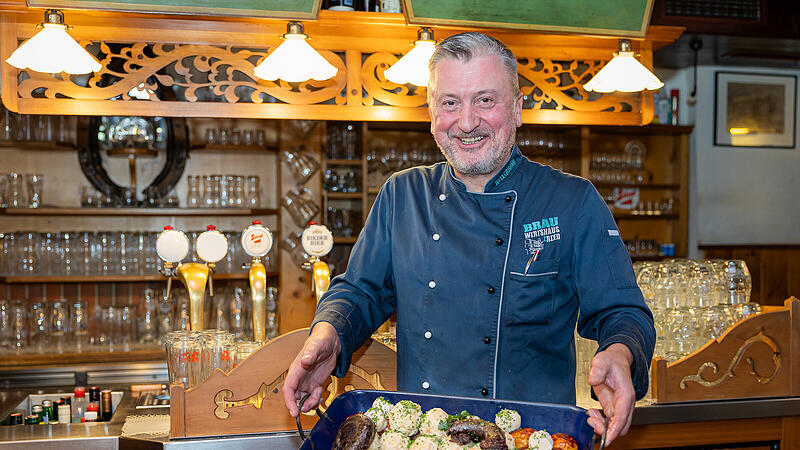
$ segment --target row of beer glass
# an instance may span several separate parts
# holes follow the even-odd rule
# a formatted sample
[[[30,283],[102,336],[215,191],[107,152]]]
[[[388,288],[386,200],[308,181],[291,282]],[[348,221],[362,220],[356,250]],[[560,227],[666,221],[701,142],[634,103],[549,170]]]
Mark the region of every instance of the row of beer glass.
[[[423,143],[416,141],[400,141],[393,139],[386,139],[376,138],[370,140],[371,147],[366,155],[368,170],[368,188],[380,188],[385,180],[394,172],[419,165],[429,165],[443,160],[444,158],[432,139]]]
[[[737,322],[761,311],[760,305],[750,302],[752,280],[745,262],[741,260],[708,260],[672,259],[659,262],[638,262],[634,264],[638,284],[648,305],[653,312],[657,334],[656,353],[671,361],[679,359],[691,353],[712,339],[720,337],[726,330]]]
[[[22,300],[0,300],[0,352],[5,351],[40,353],[61,353],[69,351],[87,352],[96,351],[127,351],[137,347],[159,345],[167,334],[173,331],[185,331],[189,329],[190,319],[189,299],[185,289],[180,288],[173,290],[173,298],[168,301],[163,299],[163,293],[148,289],[143,290],[141,301],[135,304],[97,306],[92,312],[88,311],[86,300],[65,300],[26,302]],[[227,331],[236,342],[252,340],[252,320],[250,302],[243,290],[238,288],[217,288],[215,294],[206,298],[205,322],[208,327]],[[266,310],[266,334],[268,339],[278,336],[277,289],[272,287],[267,289]]]
[[[0,233],[0,274],[8,276],[133,275],[155,274],[160,263],[156,255],[155,244],[158,233],[134,231],[106,231],[98,232],[82,231],[74,232],[70,231],[53,233],[46,232],[19,231],[21,232]],[[242,271],[242,264],[248,260],[239,241],[240,233],[225,232],[229,247],[226,257],[215,266],[218,273],[236,273]],[[274,261],[267,255],[264,260],[268,270],[275,270]],[[187,233],[190,242],[194,243],[200,231]],[[197,259],[196,252],[191,251],[192,262],[202,262]]]
[[[0,173],[0,208],[37,208],[42,206],[43,175],[39,174],[23,174],[16,172],[9,173]]]
[[[187,180],[187,190],[186,205],[190,208],[256,208],[261,206],[260,180],[258,176],[220,175],[188,175]]]
[[[222,330],[210,329],[201,331],[175,331],[166,335],[164,343],[167,355],[169,383],[182,382],[186,390],[204,381],[217,369],[227,373],[263,344],[259,342],[235,342],[231,333]]]

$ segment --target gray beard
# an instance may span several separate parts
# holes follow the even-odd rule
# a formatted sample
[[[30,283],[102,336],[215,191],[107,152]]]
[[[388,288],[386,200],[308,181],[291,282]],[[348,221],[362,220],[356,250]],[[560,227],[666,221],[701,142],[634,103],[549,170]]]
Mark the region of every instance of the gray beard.
[[[503,151],[495,153],[489,158],[471,165],[460,159],[457,152],[451,151],[449,147],[442,147],[437,141],[437,145],[448,162],[456,172],[466,175],[485,175],[490,174],[499,169],[501,165],[505,162],[513,147],[515,140],[515,132],[509,136],[509,142],[507,142]]]

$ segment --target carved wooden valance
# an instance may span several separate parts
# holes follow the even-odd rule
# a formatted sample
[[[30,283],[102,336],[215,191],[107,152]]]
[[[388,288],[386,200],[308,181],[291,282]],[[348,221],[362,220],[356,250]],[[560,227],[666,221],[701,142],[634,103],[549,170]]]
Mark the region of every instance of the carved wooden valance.
[[[306,23],[311,44],[340,71],[331,80],[296,83],[263,81],[252,76],[255,65],[278,44],[285,22],[250,19],[218,20],[136,16],[94,12],[71,12],[67,20],[75,27],[72,35],[102,62],[102,69],[94,74],[75,76],[20,71],[2,62],[2,102],[11,110],[32,114],[141,115],[189,117],[230,117],[341,120],[384,120],[429,121],[425,89],[391,83],[382,74],[413,43],[416,27],[406,26],[399,14],[321,12],[319,21]],[[609,60],[616,45],[615,39],[541,35],[506,31],[488,32],[508,44],[519,60],[520,87],[524,95],[523,120],[527,123],[591,124],[645,124],[652,119],[652,93],[610,94],[588,93],[581,87]],[[0,57],[4,62],[17,45],[35,32],[36,19],[29,14],[3,12]],[[642,61],[649,65],[654,47],[678,38],[679,29],[655,29],[646,40],[638,41]],[[437,40],[465,29],[436,28]],[[167,88],[175,95],[162,95]]]

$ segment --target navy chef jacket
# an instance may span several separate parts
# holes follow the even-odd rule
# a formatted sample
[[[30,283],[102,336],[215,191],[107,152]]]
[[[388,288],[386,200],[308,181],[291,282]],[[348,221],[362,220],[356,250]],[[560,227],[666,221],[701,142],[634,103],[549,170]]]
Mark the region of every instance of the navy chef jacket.
[[[625,343],[634,357],[632,376],[638,399],[646,393],[655,335],[652,316],[635,281],[630,258],[609,209],[589,181],[527,160],[516,146],[503,168],[486,185],[483,193],[469,192],[446,162],[394,173],[381,189],[349,258],[348,271],[334,278],[318,306],[312,327],[321,320],[333,324],[341,340],[341,351],[334,374],[340,377],[347,373],[353,352],[392,314],[397,312],[397,387],[401,391],[574,404],[575,354],[573,332],[577,319],[580,336],[597,340],[601,351],[613,343]]]

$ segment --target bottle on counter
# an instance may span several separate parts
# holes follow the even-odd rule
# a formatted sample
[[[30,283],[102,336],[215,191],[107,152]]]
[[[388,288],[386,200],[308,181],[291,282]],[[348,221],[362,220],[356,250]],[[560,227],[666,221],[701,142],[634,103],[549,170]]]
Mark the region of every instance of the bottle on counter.
[[[106,389],[101,391],[101,416],[103,421],[110,421],[113,413],[112,398],[112,394],[111,390]]]
[[[74,391],[74,398],[71,405],[71,415],[73,423],[81,423],[87,408],[87,401],[85,397],[85,387],[76,387]]]
[[[670,114],[670,120],[669,124],[676,126],[679,125],[679,89],[672,89],[670,92],[670,105],[671,109]]]
[[[98,422],[99,409],[97,404],[92,403],[87,404],[87,409],[84,415],[84,422]]]
[[[9,421],[9,425],[19,425],[23,424],[23,418],[21,413],[12,413],[10,416]]]
[[[31,407],[31,411],[32,415],[37,417],[37,424],[40,423],[44,423],[44,418],[43,409],[42,405],[38,404]],[[26,424],[28,423],[26,417]]]
[[[39,424],[39,416],[33,414],[25,417],[25,424],[28,425],[34,425]]]
[[[96,386],[89,387],[89,394],[88,403],[89,405],[93,404],[97,406],[97,410],[99,413],[100,403],[100,388]]]
[[[56,421],[54,412],[53,407],[52,401],[48,400],[43,400],[42,403],[43,412],[42,417],[44,424],[48,424],[52,422]]]
[[[58,412],[59,422],[65,424],[71,422],[71,409],[70,405],[61,401],[57,408]]]

